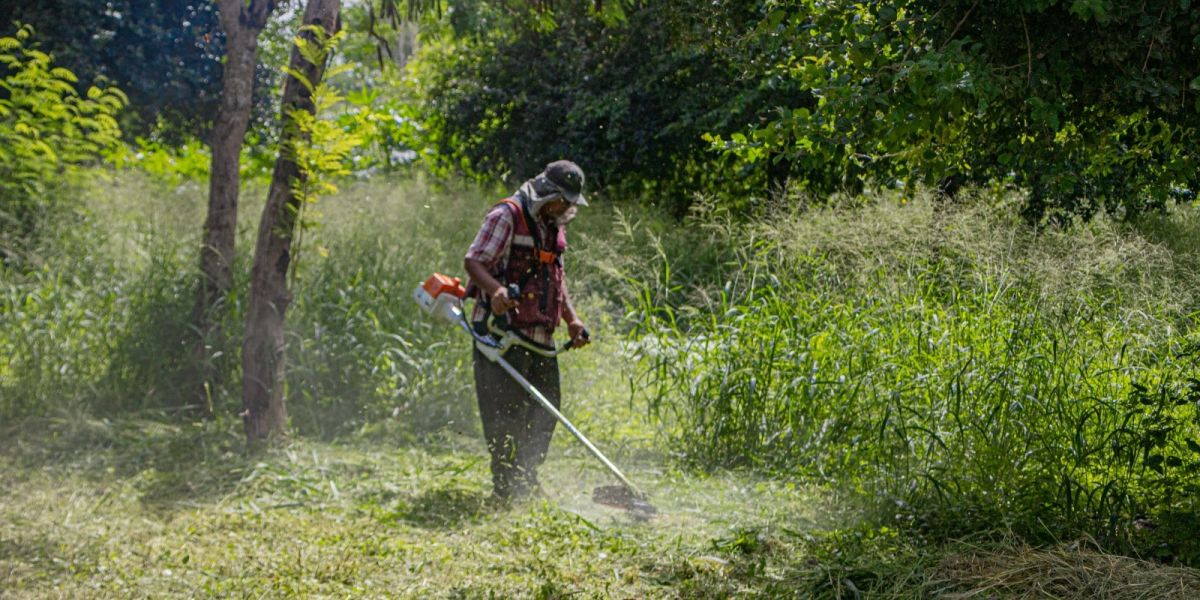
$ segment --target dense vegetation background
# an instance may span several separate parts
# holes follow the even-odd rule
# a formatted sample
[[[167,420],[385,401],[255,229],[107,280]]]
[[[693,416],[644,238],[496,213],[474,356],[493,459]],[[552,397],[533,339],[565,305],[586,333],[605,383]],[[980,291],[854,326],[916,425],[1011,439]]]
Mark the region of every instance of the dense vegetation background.
[[[165,3],[159,12],[120,3],[61,1],[0,7],[0,396],[6,524],[0,531],[0,589],[101,595],[139,589],[165,594],[229,593],[223,579],[266,593],[372,594],[371,579],[400,594],[691,596],[913,596],[986,590],[1019,597],[1187,597],[1200,589],[1200,375],[1196,361],[1200,223],[1195,207],[1200,77],[1200,18],[1187,0],[944,2],[359,2],[341,8],[342,33],[300,144],[283,142],[306,176],[289,279],[285,393],[292,441],[258,455],[237,438],[249,279],[257,221],[280,147],[279,87],[301,8],[284,2],[262,33],[252,123],[241,157],[243,206],[231,290],[200,358],[216,376],[205,389],[208,415],[184,410],[198,360],[193,309],[224,39],[210,2]],[[431,270],[454,272],[484,210],[547,162],[565,156],[584,166],[593,203],[572,228],[571,288],[601,347],[567,369],[570,415],[644,479],[673,516],[643,529],[590,513],[565,496],[502,515],[487,510],[466,344],[421,318],[408,296]],[[346,565],[342,571],[270,562],[246,570],[211,544],[224,532],[255,527],[282,539],[296,526],[303,551]],[[504,575],[482,580],[454,569],[455,544],[491,544],[518,529],[525,537],[480,558]],[[65,526],[76,498],[88,499],[90,525],[118,533],[81,533]],[[563,489],[583,460],[560,438]],[[600,551],[626,576],[594,568]],[[239,538],[238,552],[261,553],[260,542]],[[135,532],[140,514],[162,527]],[[404,565],[400,580],[379,565]],[[170,525],[185,510],[187,530]]]

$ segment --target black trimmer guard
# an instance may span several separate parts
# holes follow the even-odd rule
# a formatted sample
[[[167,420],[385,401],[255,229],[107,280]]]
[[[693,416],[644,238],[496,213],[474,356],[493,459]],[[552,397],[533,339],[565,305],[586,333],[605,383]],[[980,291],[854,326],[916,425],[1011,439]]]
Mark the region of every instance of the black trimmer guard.
[[[618,485],[601,486],[594,489],[592,497],[593,502],[627,511],[634,518],[640,520],[647,520],[656,515],[658,511],[653,505],[626,487]]]

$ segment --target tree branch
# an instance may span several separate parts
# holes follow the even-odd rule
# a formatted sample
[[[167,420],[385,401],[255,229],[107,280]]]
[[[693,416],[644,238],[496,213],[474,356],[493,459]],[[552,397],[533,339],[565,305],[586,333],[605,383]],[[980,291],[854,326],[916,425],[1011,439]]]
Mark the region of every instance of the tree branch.
[[[1142,72],[1146,72],[1153,48],[1155,39],[1153,30],[1150,34],[1150,41],[1142,67]],[[1164,5],[1160,12],[1155,25],[1162,23],[1162,18],[1167,7]]]
[[[1021,20],[1025,36],[1027,51],[1027,84],[1031,86],[1032,74],[1032,50],[1030,38],[1024,13],[1024,10],[1021,10]]]
[[[954,37],[967,20],[973,11],[978,5],[979,1],[976,0],[954,27],[945,41],[939,49],[939,51],[944,49],[954,38]]]

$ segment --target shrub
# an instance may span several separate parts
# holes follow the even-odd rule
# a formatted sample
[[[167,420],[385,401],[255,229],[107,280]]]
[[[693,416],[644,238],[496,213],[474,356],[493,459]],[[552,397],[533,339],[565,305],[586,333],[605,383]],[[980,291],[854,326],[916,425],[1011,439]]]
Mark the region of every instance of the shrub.
[[[1,89],[6,93],[0,100],[0,258],[9,259],[22,251],[53,203],[51,192],[55,183],[71,176],[77,166],[91,161],[118,143],[120,130],[115,117],[128,101],[117,88],[89,88],[86,97],[80,97],[74,89],[75,75],[66,69],[54,66],[50,56],[32,46],[33,29],[22,25],[12,37],[0,37]]]

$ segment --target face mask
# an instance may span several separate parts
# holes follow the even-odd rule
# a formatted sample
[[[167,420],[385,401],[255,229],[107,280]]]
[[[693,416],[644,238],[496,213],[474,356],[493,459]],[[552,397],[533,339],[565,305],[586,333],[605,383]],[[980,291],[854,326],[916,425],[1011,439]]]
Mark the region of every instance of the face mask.
[[[577,207],[573,205],[555,219],[556,225],[562,226],[567,224],[574,219],[577,213]]]

